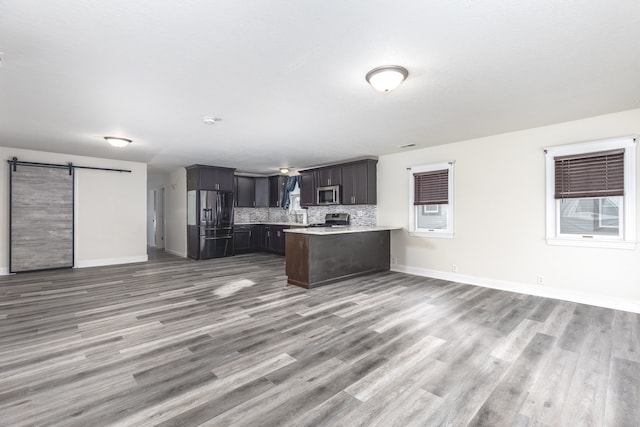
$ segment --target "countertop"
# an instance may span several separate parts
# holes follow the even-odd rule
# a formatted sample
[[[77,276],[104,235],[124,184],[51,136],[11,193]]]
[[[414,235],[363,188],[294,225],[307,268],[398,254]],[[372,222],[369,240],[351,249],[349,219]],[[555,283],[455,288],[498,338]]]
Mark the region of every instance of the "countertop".
[[[329,235],[338,234],[355,233],[381,231],[396,230],[403,228],[398,226],[346,226],[344,227],[338,226],[332,227],[299,228],[283,230],[287,233],[293,233],[313,235]]]

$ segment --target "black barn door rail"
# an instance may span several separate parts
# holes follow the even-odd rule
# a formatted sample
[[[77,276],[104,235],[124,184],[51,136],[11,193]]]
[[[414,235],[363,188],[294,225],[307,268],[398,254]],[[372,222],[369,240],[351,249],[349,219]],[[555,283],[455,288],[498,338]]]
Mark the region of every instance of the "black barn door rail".
[[[12,165],[13,171],[16,172],[18,165],[31,166],[37,167],[60,168],[69,168],[69,174],[71,175],[74,168],[77,169],[85,169],[106,171],[119,172],[131,173],[131,170],[109,168],[105,168],[84,166],[80,166],[74,165],[70,162],[66,164],[53,164],[47,163],[29,162],[19,161],[16,156],[11,159],[6,161]]]

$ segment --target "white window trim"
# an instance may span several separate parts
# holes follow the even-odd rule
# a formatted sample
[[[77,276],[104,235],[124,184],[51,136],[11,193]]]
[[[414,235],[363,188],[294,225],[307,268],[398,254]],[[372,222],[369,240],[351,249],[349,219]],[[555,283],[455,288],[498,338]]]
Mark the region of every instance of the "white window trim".
[[[409,176],[409,235],[415,237],[454,238],[454,199],[453,195],[454,181],[454,161],[446,162],[417,166],[408,168]],[[416,224],[414,198],[415,189],[414,184],[414,173],[419,173],[440,170],[448,169],[448,184],[447,225],[447,229],[443,230],[435,230],[417,229]]]
[[[550,147],[545,150],[546,162],[546,240],[549,245],[590,247],[625,249],[635,249],[636,243],[636,136],[625,137],[579,143],[554,147]],[[555,163],[554,158],[558,156],[571,155],[617,149],[625,148],[624,161],[624,180],[623,221],[619,224],[622,229],[622,236],[594,236],[588,237],[559,235],[558,228],[558,215],[557,202],[554,197],[555,191]]]

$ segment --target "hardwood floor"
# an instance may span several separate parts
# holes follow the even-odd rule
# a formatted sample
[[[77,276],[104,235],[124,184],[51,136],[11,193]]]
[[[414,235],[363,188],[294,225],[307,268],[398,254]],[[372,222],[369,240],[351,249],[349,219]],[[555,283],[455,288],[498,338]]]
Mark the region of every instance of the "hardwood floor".
[[[0,424],[7,426],[40,425],[87,426],[113,425],[210,426],[395,426],[485,425],[490,426],[640,426],[640,315],[390,272],[362,277],[310,290],[285,285],[283,257],[259,254],[196,262],[154,252],[146,264],[22,274],[0,278]]]

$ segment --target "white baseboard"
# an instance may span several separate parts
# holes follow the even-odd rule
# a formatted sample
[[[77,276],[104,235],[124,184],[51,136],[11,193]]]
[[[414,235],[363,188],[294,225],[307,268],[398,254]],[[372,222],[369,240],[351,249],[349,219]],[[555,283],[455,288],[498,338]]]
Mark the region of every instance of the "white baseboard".
[[[465,275],[434,270],[400,265],[391,265],[391,270],[404,273],[450,281],[460,283],[513,292],[591,305],[636,313],[640,313],[640,300],[631,300],[599,294],[582,293],[570,290],[505,281]]]
[[[75,267],[78,268],[83,268],[105,266],[124,264],[144,262],[148,262],[148,257],[145,253],[145,255],[131,257],[115,258],[101,259],[91,260],[77,261]]]
[[[164,248],[165,252],[181,257],[185,258],[187,257],[187,253],[185,252],[181,252],[175,251],[168,249]]]

